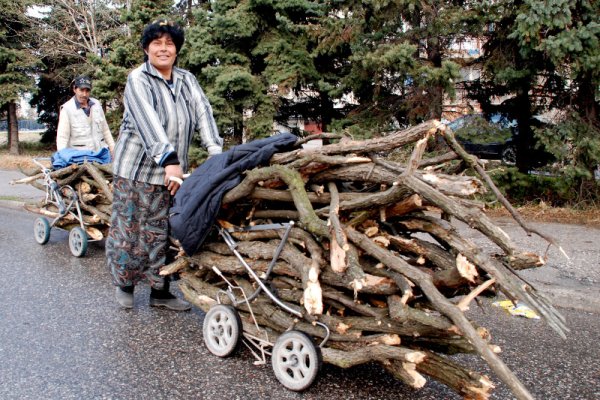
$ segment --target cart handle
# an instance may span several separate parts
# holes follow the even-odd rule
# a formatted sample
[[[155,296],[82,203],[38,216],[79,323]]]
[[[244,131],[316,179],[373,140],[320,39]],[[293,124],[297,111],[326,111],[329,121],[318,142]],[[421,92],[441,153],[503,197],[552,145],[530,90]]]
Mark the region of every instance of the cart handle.
[[[51,161],[51,158],[49,157],[36,157],[31,159],[33,160],[32,161],[41,168],[44,169],[49,169],[38,161]]]
[[[273,301],[280,307],[290,313],[302,318],[303,314],[299,311],[285,304],[272,293],[252,269],[246,262],[241,255],[235,248],[236,243],[231,236],[225,229],[222,228],[219,230],[224,240],[230,249],[242,264],[245,268],[248,273],[269,298]]]

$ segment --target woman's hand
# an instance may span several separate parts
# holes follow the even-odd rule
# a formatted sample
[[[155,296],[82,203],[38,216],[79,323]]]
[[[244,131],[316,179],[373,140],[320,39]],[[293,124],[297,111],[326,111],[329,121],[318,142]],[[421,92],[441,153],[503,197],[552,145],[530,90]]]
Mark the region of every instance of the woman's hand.
[[[165,167],[165,181],[164,183],[167,188],[172,196],[174,196],[181,185],[183,181],[183,173],[182,169],[180,165],[169,165]]]

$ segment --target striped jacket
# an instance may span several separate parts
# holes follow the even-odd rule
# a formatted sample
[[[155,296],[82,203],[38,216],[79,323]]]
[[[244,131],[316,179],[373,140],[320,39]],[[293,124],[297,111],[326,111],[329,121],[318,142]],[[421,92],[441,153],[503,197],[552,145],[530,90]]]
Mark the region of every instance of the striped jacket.
[[[146,62],[131,72],[128,77],[124,95],[125,110],[115,150],[115,160],[113,164],[113,171],[115,175],[131,180],[160,185],[164,184],[164,169],[162,163],[167,157],[172,158],[175,151],[182,168],[186,173],[188,165],[188,150],[195,130],[200,132],[202,144],[211,155],[221,153],[223,141],[219,135],[209,102],[194,76],[188,71],[173,66],[172,74],[173,84],[171,88],[167,82],[150,63]]]

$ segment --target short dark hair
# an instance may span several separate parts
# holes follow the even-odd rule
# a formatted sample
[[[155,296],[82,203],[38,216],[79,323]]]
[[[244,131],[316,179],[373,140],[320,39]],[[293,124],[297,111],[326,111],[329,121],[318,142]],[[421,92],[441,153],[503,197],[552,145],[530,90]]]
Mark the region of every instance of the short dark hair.
[[[166,34],[170,35],[176,47],[176,52],[178,54],[185,40],[183,29],[175,22],[164,19],[159,19],[152,22],[145,27],[142,34],[141,43],[142,48],[146,50],[152,41],[161,37]],[[147,61],[148,57],[145,53],[144,57],[144,61]]]

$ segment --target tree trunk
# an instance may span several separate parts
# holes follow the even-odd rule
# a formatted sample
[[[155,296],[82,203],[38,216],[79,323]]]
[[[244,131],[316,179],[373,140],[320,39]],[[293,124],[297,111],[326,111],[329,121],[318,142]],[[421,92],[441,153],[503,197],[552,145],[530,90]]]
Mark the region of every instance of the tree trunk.
[[[244,129],[245,131],[244,114],[244,109],[242,105],[237,105],[233,108],[235,108],[235,116],[233,120],[233,144],[236,145],[244,143],[245,138],[245,134]]]
[[[323,132],[329,131],[329,126],[332,120],[334,111],[333,103],[330,97],[324,92],[320,93],[321,111],[321,128]]]
[[[600,123],[599,119],[600,108],[599,104],[595,99],[596,88],[590,75],[587,74],[579,80],[579,87],[577,91],[575,101],[577,105],[580,116],[589,124],[600,130]]]
[[[443,88],[439,85],[437,85],[428,89],[430,101],[430,105],[428,117],[430,119],[441,119],[442,115],[443,97]],[[442,64],[442,58],[439,39],[435,37],[427,39],[427,59],[437,68],[441,68]]]
[[[19,147],[18,128],[17,110],[17,106],[16,102],[12,101],[7,104],[8,135],[9,154],[14,155],[20,155]]]
[[[534,144],[530,120],[532,115],[531,108],[531,100],[529,94],[532,88],[532,81],[530,76],[526,76],[519,80],[516,90],[515,102],[513,106],[517,122],[518,134],[515,139],[517,149],[516,166],[520,172],[527,173],[531,165],[532,157],[531,157]],[[516,63],[518,69],[522,69],[524,62],[518,54]]]

